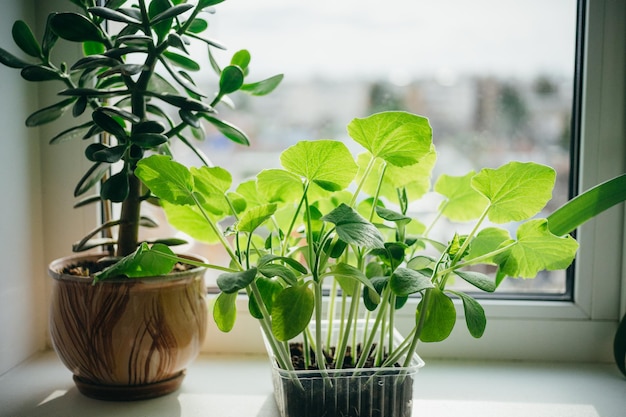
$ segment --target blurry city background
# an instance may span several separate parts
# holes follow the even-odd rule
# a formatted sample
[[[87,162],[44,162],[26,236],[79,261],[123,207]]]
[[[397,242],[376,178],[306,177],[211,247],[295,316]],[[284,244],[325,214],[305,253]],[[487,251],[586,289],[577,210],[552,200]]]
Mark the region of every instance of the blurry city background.
[[[576,0],[481,0],[469,2],[461,0],[389,0],[382,2],[367,0],[325,0],[314,2],[287,0],[229,0],[216,6],[216,13],[208,18],[210,36],[227,46],[228,51],[215,54],[224,66],[235,51],[246,48],[252,53],[250,82],[284,72],[286,78],[276,91],[265,97],[232,96],[238,111],[220,108],[221,113],[250,136],[252,145],[243,149],[211,130],[203,146],[212,161],[234,173],[236,182],[251,176],[261,169],[279,166],[278,156],[282,150],[300,140],[327,139],[346,139],[346,125],[354,118],[385,110],[404,110],[428,117],[433,128],[433,139],[439,155],[432,182],[442,172],[460,176],[472,169],[498,166],[510,160],[533,161],[550,165],[557,169],[557,186],[554,197],[555,205],[566,201],[568,194],[569,157],[576,32]],[[510,280],[505,289],[515,292],[559,294],[565,292],[565,273],[542,274],[537,280]],[[427,204],[411,207],[420,218],[431,216],[438,203],[430,199]],[[464,225],[444,225],[462,231]],[[207,52],[198,50],[198,59]]]

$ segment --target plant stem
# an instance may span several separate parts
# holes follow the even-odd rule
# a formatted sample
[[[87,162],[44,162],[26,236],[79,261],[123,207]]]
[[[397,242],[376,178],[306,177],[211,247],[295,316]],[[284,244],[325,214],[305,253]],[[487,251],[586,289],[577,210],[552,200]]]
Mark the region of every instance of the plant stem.
[[[430,302],[431,294],[432,289],[426,289],[421,304],[420,316],[414,332],[405,362],[402,366],[406,367],[410,366],[411,359],[415,352],[424,326],[426,317]]]

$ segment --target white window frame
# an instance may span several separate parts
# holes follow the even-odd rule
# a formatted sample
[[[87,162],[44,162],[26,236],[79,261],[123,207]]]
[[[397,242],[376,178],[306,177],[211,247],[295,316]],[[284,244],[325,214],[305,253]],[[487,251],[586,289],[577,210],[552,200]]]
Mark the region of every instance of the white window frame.
[[[421,345],[420,352],[425,358],[442,357],[495,359],[559,360],[611,362],[613,337],[619,319],[626,310],[626,284],[624,264],[624,206],[612,209],[579,229],[578,238],[581,246],[576,264],[576,275],[573,301],[539,301],[487,300],[483,302],[488,318],[487,330],[481,339],[473,339],[464,328],[462,315],[450,338],[442,343]],[[625,172],[626,156],[624,117],[626,112],[624,75],[626,71],[625,59],[626,41],[626,3],[621,1],[601,0],[589,0],[586,5],[585,18],[585,53],[580,161],[580,189],[584,190],[602,181]],[[263,351],[262,342],[256,321],[247,314],[247,302],[243,297],[240,301],[238,322],[231,334],[221,334],[212,323],[204,350],[208,352],[251,353]],[[53,158],[47,161],[52,165],[42,167],[44,191],[60,181],[60,175],[71,183],[67,172],[58,174],[58,166],[70,167],[71,161],[64,161],[62,154],[57,162]],[[46,258],[51,259],[53,253],[69,247],[68,236],[53,237],[46,233]],[[397,316],[400,330],[409,328],[414,318],[414,309],[406,308]],[[72,210],[55,213],[54,224],[66,224],[77,217]],[[44,197],[43,207],[53,207],[56,202]],[[51,157],[54,147],[46,146],[42,153]],[[82,167],[75,167],[73,176],[82,171]]]

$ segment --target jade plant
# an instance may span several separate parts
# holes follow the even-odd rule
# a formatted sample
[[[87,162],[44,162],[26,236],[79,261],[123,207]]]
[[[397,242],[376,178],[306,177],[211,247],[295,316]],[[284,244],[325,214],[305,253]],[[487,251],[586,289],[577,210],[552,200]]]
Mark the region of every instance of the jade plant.
[[[165,155],[154,155],[139,162],[135,173],[163,203],[170,223],[197,239],[222,243],[231,260],[227,265],[204,265],[221,272],[216,281],[221,291],[214,303],[213,316],[220,330],[230,331],[236,322],[236,297],[241,291],[248,294],[250,314],[257,318],[281,369],[293,369],[287,344],[298,336],[305,342],[305,367],[319,368],[364,367],[368,355],[344,357],[349,344],[354,343],[356,321],[364,316],[369,324],[361,342],[362,352],[372,352],[374,366],[408,365],[420,341],[435,342],[447,339],[456,323],[455,298],[461,300],[469,333],[479,339],[487,326],[484,311],[475,295],[476,291],[494,292],[506,277],[530,279],[541,271],[567,268],[573,261],[579,244],[569,233],[599,212],[624,199],[624,178],[579,196],[546,218],[537,217],[551,198],[556,175],[552,168],[532,162],[511,162],[494,169],[487,168],[461,176],[440,175],[431,188],[431,172],[437,159],[427,118],[404,112],[385,112],[352,121],[347,128],[350,136],[364,151],[355,158],[344,143],[331,140],[302,141],[281,153],[282,169],[264,169],[256,177],[233,187],[230,173],[219,167],[187,168]],[[441,196],[433,223],[445,218],[471,225],[466,233],[453,232],[443,241],[430,236],[433,224],[425,224],[412,214],[411,207],[429,192]],[[166,248],[144,245],[124,260],[137,275],[154,266],[174,262],[178,258]],[[400,345],[392,344],[396,311],[415,305],[415,325]],[[341,323],[337,346],[330,346],[329,329],[335,323]],[[98,281],[119,273],[114,267],[95,276]],[[468,283],[473,290],[464,292],[451,284],[459,280]],[[494,268],[496,274],[486,275],[476,267],[484,265]],[[323,308],[324,290],[329,291],[328,305]],[[419,303],[406,303],[414,295]],[[328,362],[314,360],[326,356]]]
[[[155,221],[141,215],[140,205],[151,196],[135,174],[137,163],[150,154],[172,155],[172,143],[178,141],[190,148],[202,164],[209,165],[210,161],[197,146],[205,137],[205,126],[211,126],[236,143],[246,145],[250,142],[244,131],[219,117],[218,106],[233,105],[228,95],[240,91],[255,95],[268,94],[281,82],[282,74],[258,82],[248,82],[250,54],[246,49],[234,53],[228,65],[221,67],[214,51],[226,48],[206,35],[209,15],[222,0],[198,0],[193,2],[181,0],[109,0],[97,6],[95,0],[70,0],[79,11],[50,13],[46,22],[41,41],[37,40],[28,24],[17,20],[12,27],[13,40],[26,59],[0,48],[0,62],[6,66],[18,69],[25,80],[33,82],[58,82],[61,86],[58,101],[31,114],[26,120],[26,126],[35,127],[54,121],[67,114],[76,119],[73,126],[58,133],[49,140],[53,144],[79,139],[87,141],[85,156],[93,164],[75,186],[74,195],[79,198],[78,206],[94,203],[121,203],[120,217],[106,219],[102,225],[74,245],[75,252],[97,247],[116,248],[116,257],[122,257],[135,252],[139,244],[139,226],[154,227]],[[59,41],[82,44],[83,55],[74,62],[57,62],[53,52]],[[203,69],[192,54],[194,45],[202,46],[212,70]],[[212,93],[205,92],[204,84],[215,83]],[[176,239],[163,239],[162,243],[173,244],[182,243]],[[111,232],[115,226],[118,230],[116,239]]]

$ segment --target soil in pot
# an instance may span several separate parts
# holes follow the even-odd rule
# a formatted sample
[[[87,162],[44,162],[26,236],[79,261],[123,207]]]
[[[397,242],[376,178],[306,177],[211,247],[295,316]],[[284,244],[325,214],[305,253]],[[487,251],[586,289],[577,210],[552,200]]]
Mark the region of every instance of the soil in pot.
[[[311,365],[305,370],[302,344],[293,342],[290,346],[292,355],[292,359],[296,372],[290,376],[286,373],[281,374],[281,386],[284,403],[281,411],[285,417],[410,417],[412,412],[413,378],[414,370],[408,370],[399,366],[387,368],[372,368],[374,360],[370,354],[365,369],[354,370],[351,349],[347,350],[343,368],[334,370],[334,364],[326,357],[327,372],[320,372],[316,363],[315,352],[311,352]],[[357,347],[357,358],[361,352]]]

